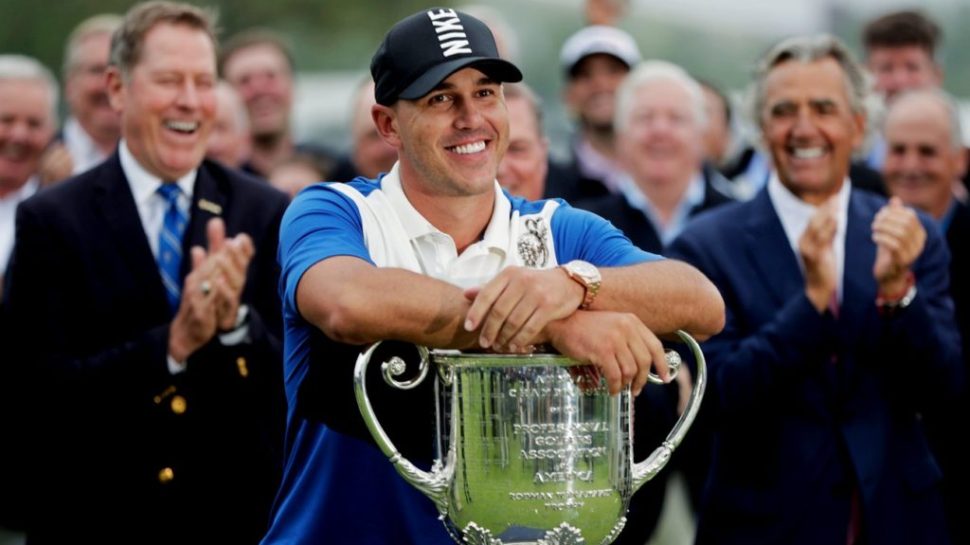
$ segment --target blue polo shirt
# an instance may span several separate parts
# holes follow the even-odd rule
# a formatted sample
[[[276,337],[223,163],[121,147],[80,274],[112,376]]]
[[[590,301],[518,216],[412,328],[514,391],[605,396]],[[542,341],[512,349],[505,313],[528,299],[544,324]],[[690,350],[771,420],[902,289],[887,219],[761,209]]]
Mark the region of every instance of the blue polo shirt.
[[[396,168],[378,180],[357,179],[347,184],[317,184],[298,194],[286,213],[281,226],[279,253],[284,320],[285,383],[288,403],[286,456],[283,479],[263,544],[444,545],[452,543],[432,502],[404,481],[376,446],[324,423],[358,411],[348,395],[346,406],[313,409],[304,408],[328,393],[308,391],[313,375],[322,373],[321,366],[334,376],[348,378],[356,361],[352,356],[334,362],[333,351],[320,349],[320,331],[303,319],[296,306],[296,289],[304,273],[317,262],[335,256],[354,256],[380,267],[398,267],[435,277],[465,287],[483,284],[507,266],[551,268],[578,258],[603,267],[624,266],[662,258],[639,249],[608,222],[588,212],[573,208],[561,200],[528,201],[507,195],[495,184],[496,198],[493,213],[482,239],[458,254],[450,237],[436,229],[412,207],[403,193]],[[340,380],[340,392],[353,392],[353,382]]]

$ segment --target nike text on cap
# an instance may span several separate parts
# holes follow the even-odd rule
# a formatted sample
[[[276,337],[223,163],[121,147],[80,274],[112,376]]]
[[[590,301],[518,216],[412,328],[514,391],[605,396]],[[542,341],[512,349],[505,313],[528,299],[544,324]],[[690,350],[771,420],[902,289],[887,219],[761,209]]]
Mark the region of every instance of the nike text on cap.
[[[385,36],[371,62],[371,73],[375,83],[375,98],[377,103],[388,106],[400,99],[413,100],[426,95],[451,74],[463,68],[472,66],[498,82],[517,82],[522,80],[522,75],[518,68],[499,56],[493,35],[483,22],[467,14],[447,8],[433,8],[412,15],[396,23]]]

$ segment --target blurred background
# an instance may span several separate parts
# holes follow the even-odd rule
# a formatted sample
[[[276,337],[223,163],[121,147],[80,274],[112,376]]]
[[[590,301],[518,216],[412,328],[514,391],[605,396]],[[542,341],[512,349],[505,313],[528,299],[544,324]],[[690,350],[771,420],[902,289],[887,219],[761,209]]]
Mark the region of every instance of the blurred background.
[[[716,0],[616,0],[629,3],[626,14],[617,24],[635,37],[645,58],[665,59],[687,68],[693,75],[718,85],[737,101],[743,93],[755,59],[773,42],[788,35],[825,31],[839,36],[859,54],[861,49],[859,32],[864,22],[886,11],[903,8],[921,8],[943,26],[944,38],[940,59],[946,74],[945,88],[958,97],[970,97],[970,62],[970,33],[963,32],[962,24],[970,19],[970,0],[734,0],[727,2]],[[347,148],[346,130],[353,87],[367,71],[370,57],[387,28],[402,17],[435,4],[462,8],[469,2],[402,0],[216,0],[191,3],[215,7],[219,11],[223,38],[253,26],[267,27],[285,35],[294,48],[298,73],[294,126],[297,141],[321,143],[341,152]],[[526,81],[543,97],[547,131],[554,155],[563,154],[571,125],[559,102],[563,80],[557,57],[563,40],[584,24],[583,0],[488,0],[477,4],[493,11],[500,23],[508,28],[511,54],[524,73]],[[101,12],[123,13],[133,3],[129,0],[64,0],[49,4],[32,0],[0,0],[2,23],[0,51],[35,56],[56,71],[61,67],[65,39],[73,26],[86,17]],[[746,133],[741,115],[735,130]]]

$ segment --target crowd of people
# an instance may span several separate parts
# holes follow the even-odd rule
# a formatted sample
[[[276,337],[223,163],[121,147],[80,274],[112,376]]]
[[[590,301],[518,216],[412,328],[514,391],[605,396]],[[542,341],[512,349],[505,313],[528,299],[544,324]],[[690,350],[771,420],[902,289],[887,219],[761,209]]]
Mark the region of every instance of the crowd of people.
[[[668,61],[645,58],[634,38],[618,27],[623,3],[589,0],[587,22],[561,46],[562,101],[576,123],[567,161],[553,160],[543,126],[543,105],[507,52],[516,40],[491,10],[430,8],[401,20],[386,33],[348,107],[350,151],[342,155],[292,136],[295,63],[286,40],[265,29],[246,30],[218,43],[213,12],[169,1],[144,1],[123,15],[101,14],[79,23],[66,41],[61,88],[51,70],[26,55],[0,53],[0,328],[5,348],[0,379],[0,524],[25,533],[29,544],[85,543],[450,544],[434,504],[404,482],[370,438],[355,404],[351,372],[362,347],[382,339],[435,347],[523,353],[544,345],[597,367],[613,391],[632,388],[637,459],[660,444],[690,392],[690,368],[666,386],[645,386],[648,370],[668,378],[660,338],[683,329],[704,340],[711,381],[699,418],[669,467],[633,497],[619,545],[643,545],[656,535],[672,471],[684,476],[698,544],[970,544],[970,528],[960,515],[968,454],[956,431],[967,414],[965,338],[969,335],[963,233],[970,229],[967,159],[956,102],[944,89],[940,27],[921,11],[883,14],[862,28],[863,62],[830,35],[794,36],[774,45],[757,64],[747,106],[759,140],[730,143],[737,107],[722,90]],[[407,454],[430,464],[431,392],[381,400]],[[61,91],[69,113],[62,125],[57,118]],[[522,237],[530,237],[543,251],[523,252]]]

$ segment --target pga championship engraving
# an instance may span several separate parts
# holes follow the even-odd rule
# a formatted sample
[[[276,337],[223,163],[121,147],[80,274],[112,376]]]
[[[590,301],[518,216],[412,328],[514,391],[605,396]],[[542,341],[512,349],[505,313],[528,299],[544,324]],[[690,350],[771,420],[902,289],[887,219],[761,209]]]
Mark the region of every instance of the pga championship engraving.
[[[403,477],[434,502],[449,533],[457,543],[499,545],[552,544],[607,545],[621,532],[631,495],[666,465],[697,413],[707,380],[703,354],[689,334],[678,332],[694,354],[698,369],[693,391],[684,412],[665,441],[644,461],[633,463],[630,389],[612,397],[595,368],[554,354],[506,355],[418,349],[421,356],[417,379],[398,381],[405,370],[397,358],[382,364],[383,379],[394,388],[409,389],[422,381],[430,368],[436,369],[437,421],[437,459],[429,472],[419,469],[399,453],[382,428],[370,404],[364,378],[378,342],[359,357],[355,373],[355,388],[362,417],[380,448]],[[672,376],[681,364],[676,352],[667,353]]]

